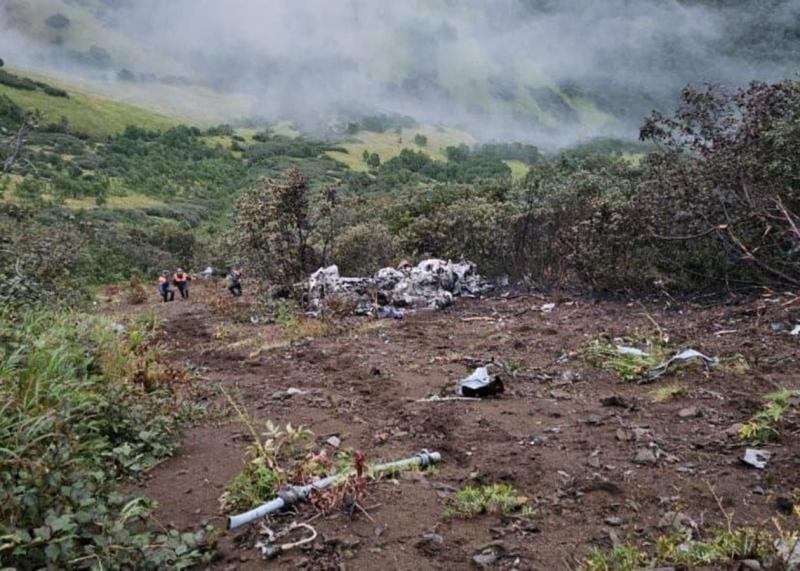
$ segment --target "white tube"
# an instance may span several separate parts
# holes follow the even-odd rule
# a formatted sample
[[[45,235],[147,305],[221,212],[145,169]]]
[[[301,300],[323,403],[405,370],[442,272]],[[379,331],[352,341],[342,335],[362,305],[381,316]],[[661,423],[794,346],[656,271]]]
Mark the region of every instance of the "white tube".
[[[227,529],[233,529],[252,522],[274,512],[279,511],[299,501],[304,501],[312,490],[322,490],[336,483],[342,476],[337,474],[325,478],[311,484],[303,486],[291,486],[280,493],[278,497],[256,508],[245,513],[228,517]],[[437,452],[430,452],[424,450],[413,457],[393,462],[372,466],[373,473],[401,471],[413,467],[419,466],[423,468],[441,461],[441,454]]]
[[[239,515],[228,517],[228,529],[234,529],[252,521],[265,517],[267,514],[282,510],[285,506],[284,500],[280,498],[276,498],[254,509]]]

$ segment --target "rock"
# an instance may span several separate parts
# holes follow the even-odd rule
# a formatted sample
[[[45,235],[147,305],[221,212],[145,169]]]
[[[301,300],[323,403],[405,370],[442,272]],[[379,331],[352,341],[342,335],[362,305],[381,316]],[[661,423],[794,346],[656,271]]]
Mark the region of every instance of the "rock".
[[[605,523],[612,526],[618,526],[622,525],[623,521],[620,517],[614,516],[610,516],[604,519]]]
[[[600,468],[601,464],[599,456],[595,454],[593,454],[588,457],[587,463],[590,467],[595,468]]]
[[[630,436],[624,429],[620,428],[619,427],[616,431],[616,436],[617,440],[622,441],[622,442],[630,440]]]
[[[660,529],[668,530],[672,530],[680,532],[684,532],[687,530],[697,530],[697,525],[691,517],[684,513],[680,512],[668,511],[660,519],[657,525]]]
[[[787,542],[782,539],[776,540],[776,548],[781,558],[786,562],[787,568],[790,571],[794,571],[800,569],[800,542],[793,541]]]
[[[701,416],[701,412],[699,408],[694,406],[690,406],[692,407],[688,407],[681,409],[678,413],[679,418],[695,418]]]
[[[601,424],[602,420],[602,418],[598,415],[591,415],[586,419],[586,423],[590,425],[597,425]]]
[[[550,396],[555,399],[564,400],[569,400],[573,397],[568,392],[558,389],[550,391]]]
[[[567,370],[562,372],[559,378],[554,382],[554,386],[561,386],[570,385],[574,382],[579,378],[572,370]]]
[[[335,436],[332,436],[326,440],[327,444],[335,448],[339,448],[341,444],[341,439],[334,435]]]
[[[758,560],[750,559],[740,561],[742,569],[746,569],[752,571],[761,571],[763,568],[761,564]]]
[[[609,407],[615,407],[626,408],[628,405],[622,396],[615,395],[604,397],[601,400],[601,405]]]
[[[740,431],[743,425],[742,423],[735,423],[723,431],[723,434],[729,438],[738,437]]]
[[[286,393],[288,396],[301,395],[307,394],[307,391],[304,391],[295,387],[291,387],[286,390]]]
[[[422,538],[415,543],[415,548],[425,555],[433,556],[440,552],[444,546],[444,538],[440,535],[436,533],[425,533]]]
[[[634,463],[641,465],[655,465],[657,462],[657,458],[655,453],[651,449],[647,448],[639,448],[636,453],[634,460]]]
[[[498,559],[497,553],[493,550],[487,550],[479,554],[474,555],[472,559],[476,566],[482,569],[488,568],[496,563]]]

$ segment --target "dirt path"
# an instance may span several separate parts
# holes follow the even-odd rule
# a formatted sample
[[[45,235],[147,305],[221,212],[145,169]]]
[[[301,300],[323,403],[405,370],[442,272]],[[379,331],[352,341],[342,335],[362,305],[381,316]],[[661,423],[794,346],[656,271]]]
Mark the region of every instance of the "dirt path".
[[[652,329],[652,322],[638,304],[561,299],[551,314],[540,311],[544,298],[464,300],[444,312],[416,314],[403,321],[351,321],[341,334],[286,344],[277,325],[255,325],[235,319],[247,300],[229,301],[219,289],[196,287],[191,301],[109,309],[114,312],[157,311],[168,320],[170,358],[200,370],[207,386],[223,385],[257,419],[310,427],[322,447],[328,435],[338,434],[344,446],[363,451],[371,461],[406,457],[424,448],[441,451],[444,460],[434,475],[414,475],[372,485],[368,501],[371,517],[338,515],[315,520],[320,536],[311,549],[293,552],[271,562],[263,562],[249,545],[237,546],[235,534],[226,534],[220,541],[222,556],[213,569],[466,569],[482,546],[495,541],[506,553],[492,568],[565,569],[593,547],[607,548],[620,541],[644,546],[660,534],[664,513],[680,510],[702,526],[726,521],[711,488],[736,524],[772,526],[776,497],[789,496],[800,487],[799,426],[787,420],[767,470],[748,469],[737,461],[746,446],[730,429],[761,407],[761,396],[780,387],[799,388],[800,339],[771,330],[772,322],[791,323],[800,316],[800,303],[788,306],[761,300],[706,309],[689,305],[669,310],[648,306],[648,314],[669,334],[674,347],[692,347],[720,357],[742,354],[751,368],[736,372],[690,367],[651,386],[621,383],[612,372],[590,367],[579,358],[559,358],[579,350],[591,336]],[[205,421],[188,431],[181,452],[152,471],[141,489],[160,503],[160,519],[182,530],[210,523],[225,527],[217,503],[227,481],[239,472],[247,443],[244,427],[232,416]],[[448,497],[462,486],[510,482],[528,498],[537,515],[528,521],[491,515],[467,520],[448,520],[442,514]],[[415,402],[455,382],[469,372],[473,360],[503,359],[520,373],[501,398],[477,402]],[[683,393],[665,402],[654,402],[653,389],[668,384],[682,386]],[[657,453],[654,464],[634,462],[643,449]],[[286,395],[291,386],[306,394]]]

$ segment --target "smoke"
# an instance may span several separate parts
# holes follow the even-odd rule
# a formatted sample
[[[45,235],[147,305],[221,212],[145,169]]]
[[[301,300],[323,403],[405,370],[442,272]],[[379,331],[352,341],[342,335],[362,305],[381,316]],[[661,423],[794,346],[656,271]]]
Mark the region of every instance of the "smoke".
[[[105,77],[114,77],[122,67],[140,76],[205,85],[223,92],[250,94],[253,104],[249,113],[274,119],[291,119],[308,128],[329,125],[333,120],[377,113],[403,113],[424,121],[462,127],[482,138],[530,140],[544,145],[558,145],[600,134],[632,135],[644,115],[656,108],[669,111],[684,85],[711,81],[736,86],[755,80],[773,80],[793,75],[800,41],[800,0],[737,1],[617,0],[356,0],[107,0],[93,15],[105,37],[98,37],[95,44],[108,49],[114,64]],[[24,59],[36,50],[38,64],[63,67],[76,59],[64,57],[64,46],[49,47],[48,52],[4,31],[0,50]],[[52,1],[52,14],[59,11],[59,2]]]

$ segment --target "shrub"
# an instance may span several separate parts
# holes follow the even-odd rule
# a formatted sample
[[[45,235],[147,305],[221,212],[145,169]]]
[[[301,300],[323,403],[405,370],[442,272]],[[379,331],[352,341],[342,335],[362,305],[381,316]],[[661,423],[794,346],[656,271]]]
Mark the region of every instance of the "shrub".
[[[16,313],[0,310],[0,521],[0,558],[4,564],[23,569],[88,567],[100,561],[106,569],[136,569],[185,568],[204,559],[204,533],[154,532],[149,516],[153,507],[147,499],[120,494],[116,481],[121,477],[139,474],[158,459],[171,453],[178,444],[177,403],[168,381],[155,383],[150,391],[139,380],[144,375],[151,380],[157,370],[171,379],[170,370],[160,367],[151,337],[156,332],[134,323],[121,335],[109,319],[41,310]]]
[[[346,229],[337,239],[333,260],[339,267],[342,275],[369,275],[381,268],[391,265],[395,258],[393,241],[387,226],[378,222],[365,222],[356,224]]]
[[[800,162],[797,151],[800,139],[800,84],[788,81],[774,84],[757,83],[733,93],[712,85],[701,91],[690,87],[683,91],[682,105],[672,118],[655,113],[646,121],[641,133],[642,139],[658,143],[660,150],[648,157],[650,176],[637,195],[636,206],[646,224],[645,234],[655,246],[660,267],[695,286],[729,284],[733,282],[800,285],[800,215],[800,191],[796,181],[800,178]]]

